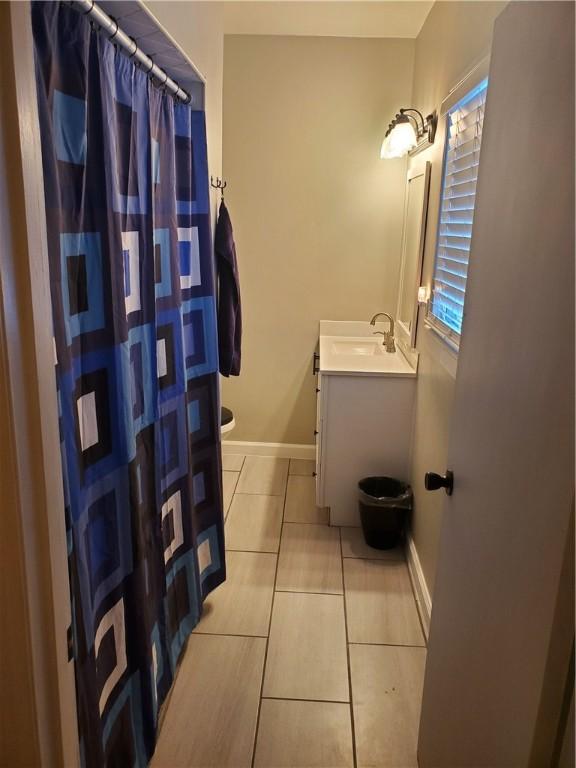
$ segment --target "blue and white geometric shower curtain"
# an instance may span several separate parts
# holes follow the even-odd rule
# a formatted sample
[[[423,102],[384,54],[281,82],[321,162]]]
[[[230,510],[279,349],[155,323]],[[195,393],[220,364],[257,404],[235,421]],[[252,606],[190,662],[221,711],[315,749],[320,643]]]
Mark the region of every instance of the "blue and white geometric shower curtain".
[[[203,598],[225,578],[222,507],[214,272],[211,243],[204,115],[154,88],[148,78],[68,4],[47,2],[32,5],[46,202],[48,241],[68,539],[81,760],[85,766],[145,766],[154,749],[158,710],[170,687],[181,651],[200,615]]]

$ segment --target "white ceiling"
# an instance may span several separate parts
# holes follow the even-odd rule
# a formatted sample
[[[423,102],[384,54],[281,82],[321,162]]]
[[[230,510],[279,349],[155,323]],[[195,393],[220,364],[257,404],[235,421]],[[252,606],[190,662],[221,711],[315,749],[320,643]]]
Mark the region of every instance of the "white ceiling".
[[[237,0],[222,2],[224,30],[225,34],[249,34],[372,37],[393,37],[416,38],[433,4],[433,0]]]
[[[124,32],[135,40],[138,45],[158,66],[166,71],[185,90],[192,96],[192,103],[197,106],[202,103],[203,91],[202,85],[203,79],[191,60],[178,45],[165,29],[159,27],[156,19],[144,4],[135,0],[97,0],[97,4],[106,13],[116,20]]]

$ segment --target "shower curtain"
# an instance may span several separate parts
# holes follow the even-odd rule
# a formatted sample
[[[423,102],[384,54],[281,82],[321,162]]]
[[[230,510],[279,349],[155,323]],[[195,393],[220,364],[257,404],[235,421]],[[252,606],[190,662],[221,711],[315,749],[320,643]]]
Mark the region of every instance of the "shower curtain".
[[[81,761],[86,766],[145,766],[154,749],[159,707],[167,695],[184,643],[200,617],[203,598],[225,578],[223,534],[216,322],[204,115],[154,88],[144,73],[91,26],[89,20],[64,3],[32,3],[45,191],[55,353],[65,494]]]

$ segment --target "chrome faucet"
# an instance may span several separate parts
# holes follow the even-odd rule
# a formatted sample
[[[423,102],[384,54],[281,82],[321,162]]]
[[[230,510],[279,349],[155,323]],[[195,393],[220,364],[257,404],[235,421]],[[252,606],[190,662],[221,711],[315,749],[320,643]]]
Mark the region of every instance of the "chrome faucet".
[[[389,320],[389,332],[374,331],[374,335],[383,335],[383,344],[386,348],[386,351],[393,354],[396,350],[394,338],[394,320],[392,316],[385,312],[379,312],[374,315],[370,321],[370,324],[374,326],[378,317],[383,316]]]

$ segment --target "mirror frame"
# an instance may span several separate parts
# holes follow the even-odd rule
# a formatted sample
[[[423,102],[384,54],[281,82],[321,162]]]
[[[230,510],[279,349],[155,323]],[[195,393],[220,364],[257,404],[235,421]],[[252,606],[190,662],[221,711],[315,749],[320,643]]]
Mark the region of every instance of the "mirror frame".
[[[429,203],[429,196],[431,165],[431,161],[415,161],[407,172],[402,242],[401,261],[401,269],[398,293],[397,310],[397,322],[402,331],[410,340],[410,347],[415,349],[419,307],[417,297],[419,287],[421,282],[424,254]],[[407,219],[409,200],[408,190],[411,180],[424,176],[424,186],[422,212],[420,222],[420,234],[417,253],[416,274],[416,283],[414,287],[415,299],[410,329],[406,323],[400,320],[400,314],[404,283],[407,234]]]

